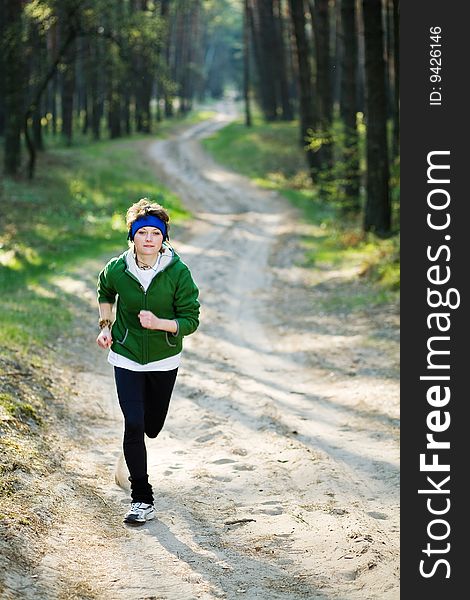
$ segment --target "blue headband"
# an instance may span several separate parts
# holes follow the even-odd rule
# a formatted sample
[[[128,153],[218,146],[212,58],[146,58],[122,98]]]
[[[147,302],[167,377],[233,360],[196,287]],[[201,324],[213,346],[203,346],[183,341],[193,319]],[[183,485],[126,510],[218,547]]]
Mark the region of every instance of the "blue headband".
[[[166,225],[162,220],[157,217],[153,215],[148,215],[139,218],[131,224],[131,228],[129,232],[128,239],[133,240],[136,232],[141,228],[146,226],[158,228],[162,232],[164,240],[167,239],[167,229]]]

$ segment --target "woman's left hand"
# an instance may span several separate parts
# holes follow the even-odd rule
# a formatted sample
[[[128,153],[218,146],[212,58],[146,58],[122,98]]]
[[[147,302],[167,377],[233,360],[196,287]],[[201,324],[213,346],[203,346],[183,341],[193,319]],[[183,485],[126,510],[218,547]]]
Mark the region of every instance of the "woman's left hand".
[[[159,323],[160,319],[150,311],[146,310],[141,310],[138,315],[140,322],[142,327],[148,329],[159,329]]]

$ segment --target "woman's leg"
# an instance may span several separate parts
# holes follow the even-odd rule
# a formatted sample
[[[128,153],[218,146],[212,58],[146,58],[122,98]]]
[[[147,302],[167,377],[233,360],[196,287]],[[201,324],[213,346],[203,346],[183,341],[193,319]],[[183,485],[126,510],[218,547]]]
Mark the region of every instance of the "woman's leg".
[[[145,432],[148,437],[155,439],[163,427],[166,417],[178,370],[177,368],[170,371],[157,371],[147,372],[147,382],[144,407],[145,423]]]
[[[120,406],[124,416],[124,428],[123,449],[126,462],[130,475],[132,502],[138,502],[153,503],[153,497],[152,488],[148,481],[147,464],[147,456],[144,438],[144,412],[146,389],[146,372],[136,372],[116,367],[114,368],[116,385]]]

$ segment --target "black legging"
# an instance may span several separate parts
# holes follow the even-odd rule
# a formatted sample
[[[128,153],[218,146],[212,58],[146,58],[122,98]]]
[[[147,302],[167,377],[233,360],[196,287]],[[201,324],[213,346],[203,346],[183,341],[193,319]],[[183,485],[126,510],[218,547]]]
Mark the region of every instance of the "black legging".
[[[118,367],[114,367],[116,385],[120,406],[124,416],[124,428],[123,449],[126,462],[130,475],[132,502],[140,502],[153,503],[153,495],[152,488],[148,481],[147,464],[147,455],[144,438],[144,433],[151,438],[155,438],[163,427],[167,413],[178,370],[138,372],[125,369]]]

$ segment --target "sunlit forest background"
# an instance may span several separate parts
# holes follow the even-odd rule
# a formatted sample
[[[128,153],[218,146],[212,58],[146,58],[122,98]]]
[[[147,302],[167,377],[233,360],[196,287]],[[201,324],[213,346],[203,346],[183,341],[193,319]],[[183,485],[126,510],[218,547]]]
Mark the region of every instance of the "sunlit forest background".
[[[260,133],[268,144],[271,137],[283,137],[282,146],[290,148],[296,143],[305,157],[301,163],[295,150],[289,160],[272,158],[270,177],[287,179],[294,188],[311,189],[311,193],[340,209],[339,219],[360,218],[363,229],[384,236],[398,231],[399,105],[398,0],[309,0],[162,0],[34,1],[3,0],[0,5],[2,48],[0,63],[0,134],[3,138],[5,176],[34,176],[38,155],[60,145],[73,146],[89,140],[114,139],[136,134],[151,135],[158,132],[164,122],[191,112],[198,104],[230,95],[244,103],[245,127],[261,127]]]

